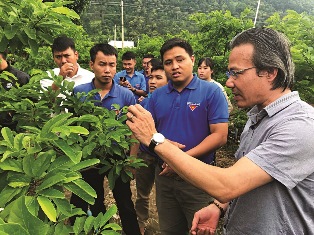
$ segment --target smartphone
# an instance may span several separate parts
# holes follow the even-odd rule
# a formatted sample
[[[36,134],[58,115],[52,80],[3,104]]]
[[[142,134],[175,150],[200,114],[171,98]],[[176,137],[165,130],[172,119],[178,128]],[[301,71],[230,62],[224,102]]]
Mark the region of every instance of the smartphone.
[[[120,77],[120,81],[123,82],[127,81],[126,80],[126,78],[124,77]]]

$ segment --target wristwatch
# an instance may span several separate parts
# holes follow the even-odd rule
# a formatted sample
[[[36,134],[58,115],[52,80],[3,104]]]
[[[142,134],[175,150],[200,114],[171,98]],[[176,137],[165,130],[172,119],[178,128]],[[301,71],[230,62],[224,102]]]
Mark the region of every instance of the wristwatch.
[[[154,134],[153,135],[153,136],[149,145],[149,150],[153,152],[154,152],[154,148],[158,145],[163,143],[165,141],[165,137],[160,133],[156,133]]]

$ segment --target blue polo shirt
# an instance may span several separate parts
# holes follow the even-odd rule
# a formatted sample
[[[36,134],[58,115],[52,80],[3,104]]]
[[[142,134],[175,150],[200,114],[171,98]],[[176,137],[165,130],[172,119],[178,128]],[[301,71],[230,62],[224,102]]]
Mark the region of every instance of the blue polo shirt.
[[[211,134],[209,127],[210,124],[227,123],[229,118],[227,101],[222,91],[216,84],[207,82],[200,79],[195,75],[192,80],[180,93],[175,89],[171,81],[167,85],[155,90],[148,102],[145,108],[151,112],[155,122],[157,131],[163,134],[168,139],[186,145],[183,151],[187,151],[202,142],[207,136]],[[202,161],[209,164],[214,160],[214,152],[206,156],[199,158]]]
[[[114,79],[117,84],[119,84],[120,78],[121,77],[125,77],[133,87],[137,89],[146,91],[146,82],[145,78],[143,74],[137,71],[136,70],[131,78],[126,72],[126,70],[123,70],[115,74]],[[136,101],[137,101],[139,97],[138,95],[134,94]]]
[[[99,93],[96,93],[92,99],[97,100],[101,101],[94,104],[100,106],[107,108],[109,110],[113,110],[117,109],[112,105],[114,104],[118,104],[121,108],[125,106],[127,106],[134,105],[136,102],[133,93],[127,89],[123,87],[118,85],[113,81],[113,85],[110,90],[109,93],[108,92],[102,100],[101,97]],[[94,80],[93,78],[92,82],[74,87],[73,93],[75,94],[78,92],[83,92],[87,93],[92,90],[97,89],[94,85]]]

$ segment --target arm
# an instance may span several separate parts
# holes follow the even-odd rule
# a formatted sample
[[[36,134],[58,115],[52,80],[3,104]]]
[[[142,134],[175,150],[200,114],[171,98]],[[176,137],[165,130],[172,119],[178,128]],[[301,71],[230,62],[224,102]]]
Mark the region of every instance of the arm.
[[[216,124],[210,124],[210,130],[211,134],[204,139],[201,143],[186,152],[187,154],[196,158],[198,158],[209,153],[214,151],[223,145],[226,144],[227,140],[228,130],[228,123],[218,123]]]
[[[163,144],[156,146],[155,151],[163,160],[169,164],[171,168],[175,170],[182,178],[197,187],[205,191],[221,202],[227,202],[258,187],[268,183],[272,181],[272,177],[246,157],[242,157],[236,164],[228,168],[221,168],[205,164],[197,159],[190,156],[166,140]],[[134,117],[126,122],[132,131],[135,137],[141,142],[147,146],[149,145],[153,133],[156,133],[155,125],[150,113],[139,105],[129,107],[128,119],[134,114]]]

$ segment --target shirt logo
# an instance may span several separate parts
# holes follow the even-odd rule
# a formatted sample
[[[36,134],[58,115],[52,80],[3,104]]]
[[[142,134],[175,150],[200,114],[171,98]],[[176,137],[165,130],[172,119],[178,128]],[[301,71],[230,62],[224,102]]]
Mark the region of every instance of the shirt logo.
[[[191,111],[193,111],[198,107],[200,106],[200,103],[197,103],[187,102],[187,104],[189,107]]]
[[[9,89],[14,85],[11,83],[7,83],[6,86],[7,89]]]

